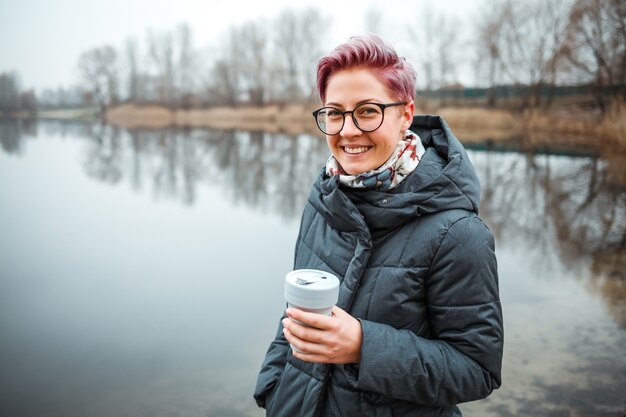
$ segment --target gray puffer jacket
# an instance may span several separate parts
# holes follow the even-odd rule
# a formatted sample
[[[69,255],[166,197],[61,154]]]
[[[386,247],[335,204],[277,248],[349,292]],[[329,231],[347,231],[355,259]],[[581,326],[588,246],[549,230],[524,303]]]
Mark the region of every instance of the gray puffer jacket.
[[[337,179],[320,176],[313,187],[303,214],[300,233],[296,246],[295,268],[311,268],[329,271],[342,279],[338,306],[360,320],[362,327],[361,360],[359,364],[333,365],[304,362],[293,356],[279,326],[275,340],[271,343],[258,378],[254,399],[272,417],[461,416],[457,404],[483,398],[500,386],[503,343],[503,326],[493,236],[477,215],[479,199],[478,179],[464,149],[440,117],[416,116],[410,129],[422,138],[426,152],[415,171],[390,192],[356,191],[340,185]]]

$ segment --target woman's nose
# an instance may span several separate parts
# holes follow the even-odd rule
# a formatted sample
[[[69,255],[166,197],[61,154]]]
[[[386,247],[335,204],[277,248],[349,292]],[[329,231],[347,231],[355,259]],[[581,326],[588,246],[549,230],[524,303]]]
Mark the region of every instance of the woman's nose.
[[[348,115],[345,116],[345,121],[341,131],[339,132],[341,136],[346,137],[351,137],[356,136],[362,133],[362,131],[356,126],[352,117]]]

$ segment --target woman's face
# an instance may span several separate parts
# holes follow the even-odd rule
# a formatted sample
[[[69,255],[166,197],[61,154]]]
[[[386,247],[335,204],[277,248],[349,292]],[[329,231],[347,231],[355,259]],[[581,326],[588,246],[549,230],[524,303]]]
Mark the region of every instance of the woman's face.
[[[332,153],[346,173],[354,175],[376,169],[385,163],[395,149],[405,130],[409,127],[413,117],[414,103],[412,101],[404,105],[386,108],[384,112],[384,122],[378,129],[372,132],[363,132],[355,126],[350,114],[346,114],[344,126],[337,135],[326,135],[328,145]],[[325,106],[335,107],[343,111],[352,110],[358,105],[365,102],[371,102],[385,104],[400,101],[390,95],[385,86],[371,71],[361,68],[341,70],[330,77],[327,85]]]

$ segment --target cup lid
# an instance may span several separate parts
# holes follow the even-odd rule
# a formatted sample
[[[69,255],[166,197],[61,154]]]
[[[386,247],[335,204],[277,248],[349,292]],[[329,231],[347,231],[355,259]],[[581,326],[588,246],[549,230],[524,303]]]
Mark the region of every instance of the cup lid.
[[[337,303],[340,283],[337,277],[325,271],[309,269],[298,269],[290,272],[286,275],[284,292],[285,298],[289,303],[306,308],[327,308]]]

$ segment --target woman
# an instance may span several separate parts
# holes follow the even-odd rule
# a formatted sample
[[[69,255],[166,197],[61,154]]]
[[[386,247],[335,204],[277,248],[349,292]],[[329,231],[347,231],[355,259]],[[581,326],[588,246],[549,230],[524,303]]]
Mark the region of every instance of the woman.
[[[479,181],[464,149],[440,117],[414,115],[415,70],[378,36],[354,37],[318,62],[318,90],[324,107],[313,113],[319,128],[324,132],[332,155],[309,193],[296,246],[295,267],[327,270],[342,279],[339,300],[330,317],[288,308],[268,351],[257,382],[255,398],[259,406],[267,408],[267,416],[461,416],[457,404],[483,398],[500,386],[503,332],[493,236],[478,217]],[[289,349],[290,342],[303,353]]]

